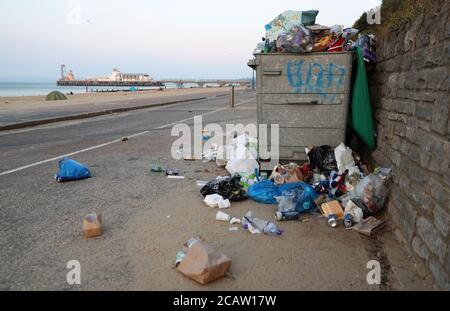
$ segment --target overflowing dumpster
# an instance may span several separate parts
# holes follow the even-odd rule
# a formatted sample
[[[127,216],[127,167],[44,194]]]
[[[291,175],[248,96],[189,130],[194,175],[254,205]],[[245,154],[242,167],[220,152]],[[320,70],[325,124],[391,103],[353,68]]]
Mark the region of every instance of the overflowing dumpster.
[[[269,130],[272,124],[279,124],[279,143],[280,159],[288,161],[301,161],[306,160],[305,148],[313,146],[327,145],[335,147],[345,140],[350,99],[353,52],[340,52],[338,53],[283,54],[279,53],[267,53],[255,54],[255,58],[249,61],[248,65],[256,71],[257,101],[257,124],[267,124]],[[278,145],[271,142],[271,135],[268,135],[268,146]]]

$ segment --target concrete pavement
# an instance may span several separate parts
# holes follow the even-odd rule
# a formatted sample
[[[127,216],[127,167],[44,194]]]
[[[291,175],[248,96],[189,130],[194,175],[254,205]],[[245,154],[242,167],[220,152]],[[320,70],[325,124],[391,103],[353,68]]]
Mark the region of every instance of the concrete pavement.
[[[215,211],[205,206],[196,186],[196,180],[210,180],[227,172],[211,163],[176,161],[170,157],[170,146],[176,138],[170,136],[171,127],[157,128],[182,120],[191,126],[194,115],[204,115],[204,123],[255,123],[256,108],[254,92],[237,96],[238,107],[233,110],[227,109],[228,99],[219,97],[190,103],[143,110],[0,133],[0,173],[12,171],[0,177],[0,289],[7,290],[271,290],[371,290],[432,288],[429,276],[417,268],[389,231],[373,239],[366,239],[355,233],[341,229],[330,231],[321,218],[307,217],[301,222],[289,222],[280,224],[285,233],[282,237],[254,236],[245,231],[229,232],[229,226],[215,221]],[[185,241],[194,236],[201,236],[207,243],[224,252],[233,259],[232,272],[233,276],[203,287],[181,276],[173,267],[175,255]],[[73,158],[89,165],[93,172],[93,178],[78,182],[59,184],[52,179],[57,169],[57,160],[45,161],[59,156],[102,145],[137,133],[146,133],[124,142],[117,142],[76,154]],[[87,241],[81,235],[81,218],[92,211],[103,213],[105,234],[99,238]],[[230,214],[239,218],[251,209],[261,218],[272,219],[275,207],[247,201],[233,204]],[[151,174],[148,169],[151,163],[159,163],[183,170],[186,180],[170,180],[158,174]],[[367,261],[378,258],[383,264],[383,283],[380,287],[367,284]],[[82,285],[73,287],[66,283],[67,261],[80,260],[82,272]],[[13,171],[33,164],[25,169]]]

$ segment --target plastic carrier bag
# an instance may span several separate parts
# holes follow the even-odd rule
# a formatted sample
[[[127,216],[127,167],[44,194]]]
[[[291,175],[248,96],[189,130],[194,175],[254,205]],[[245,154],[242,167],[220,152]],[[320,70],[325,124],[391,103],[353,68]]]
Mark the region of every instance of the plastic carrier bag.
[[[91,177],[91,173],[88,167],[82,164],[81,164],[74,160],[66,158],[59,162],[59,172],[55,175],[55,179],[59,182],[63,182],[79,180],[86,179]]]
[[[226,200],[234,201],[234,202],[247,200],[248,198],[245,188],[241,185],[241,179],[242,177],[238,174],[236,174],[232,177],[224,177],[208,182],[199,192],[205,197],[209,195],[216,194],[222,196]]]
[[[298,183],[289,183],[281,185],[277,185],[272,182],[267,180],[255,184],[248,189],[248,196],[253,200],[260,203],[267,204],[277,205],[278,203],[276,197],[280,197],[287,191],[291,190],[300,189],[307,193],[304,197],[305,200],[309,200],[313,201],[319,196],[316,192],[312,187],[307,184],[302,182]]]

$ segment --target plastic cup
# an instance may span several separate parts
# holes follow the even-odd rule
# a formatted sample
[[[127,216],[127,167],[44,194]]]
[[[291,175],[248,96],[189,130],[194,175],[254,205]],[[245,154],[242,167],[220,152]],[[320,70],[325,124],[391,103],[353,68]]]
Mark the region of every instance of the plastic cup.
[[[231,220],[231,216],[225,213],[219,211],[216,215],[216,219],[217,221],[230,222]]]

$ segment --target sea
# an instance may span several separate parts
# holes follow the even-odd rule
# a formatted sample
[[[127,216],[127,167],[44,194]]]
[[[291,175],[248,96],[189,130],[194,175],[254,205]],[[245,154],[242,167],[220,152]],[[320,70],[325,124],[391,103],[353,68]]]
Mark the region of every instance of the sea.
[[[56,82],[50,83],[36,83],[28,82],[24,83],[10,82],[0,82],[0,97],[30,96],[37,96],[46,95],[53,91],[59,91],[65,94],[72,93],[77,94],[82,93],[86,93],[86,87],[77,87],[57,86]],[[93,90],[96,91],[120,90],[125,91],[130,89],[130,87],[90,87],[89,91]],[[189,88],[196,87],[196,84],[186,84],[183,88]],[[176,88],[176,84],[167,84],[166,87],[169,88]],[[153,88],[141,88],[140,86],[139,90],[148,90]]]

